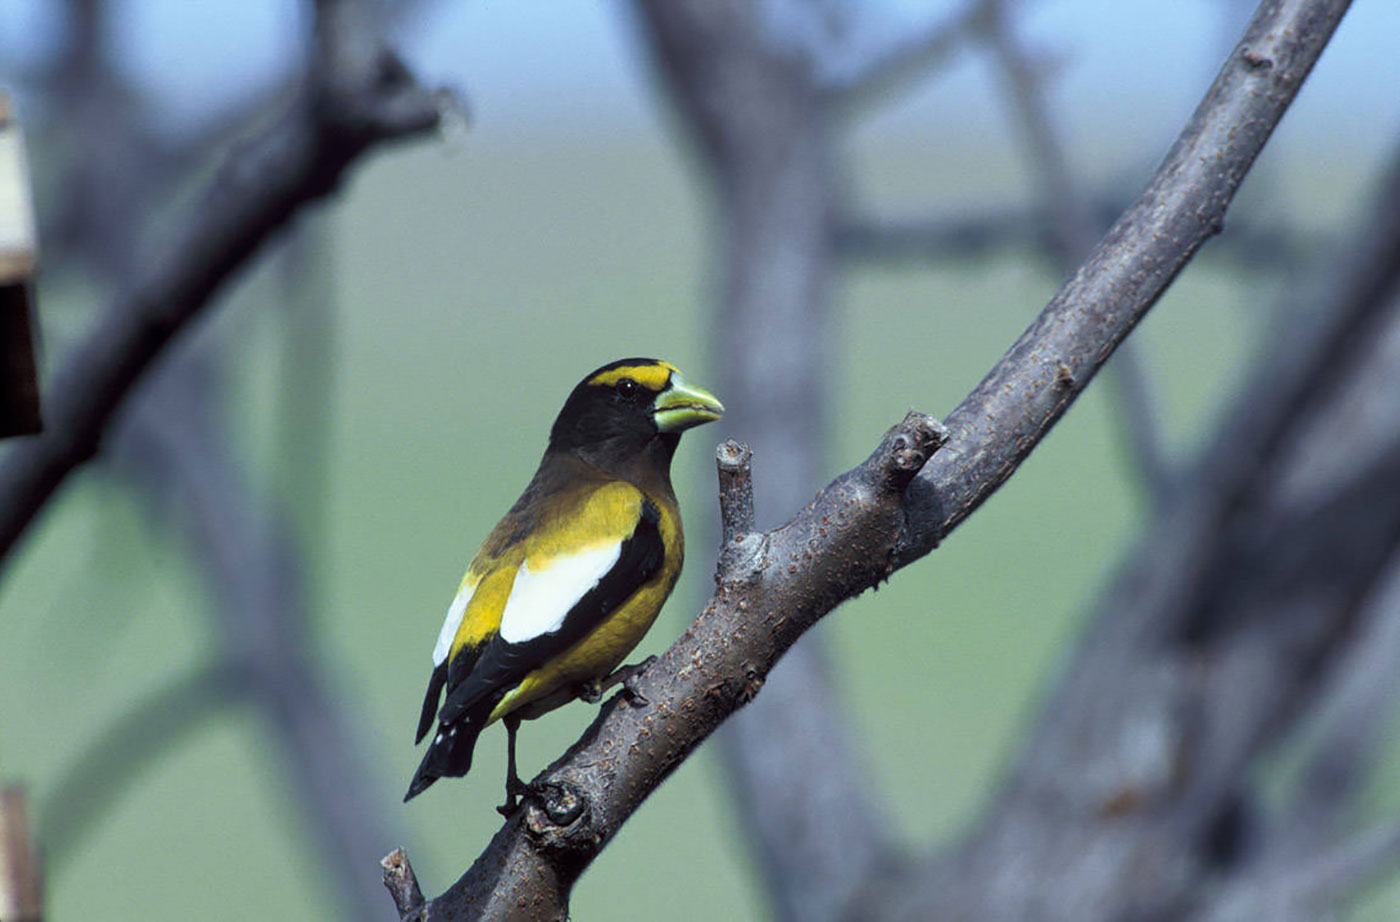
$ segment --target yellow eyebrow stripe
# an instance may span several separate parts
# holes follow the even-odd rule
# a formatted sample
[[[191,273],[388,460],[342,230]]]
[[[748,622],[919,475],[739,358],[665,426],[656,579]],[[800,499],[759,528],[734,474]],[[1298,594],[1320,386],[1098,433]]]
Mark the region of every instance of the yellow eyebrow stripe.
[[[611,369],[595,376],[588,381],[589,385],[608,386],[616,385],[623,377],[631,378],[653,391],[660,391],[665,388],[672,373],[679,373],[678,369],[665,361],[654,364],[630,366],[623,366]]]

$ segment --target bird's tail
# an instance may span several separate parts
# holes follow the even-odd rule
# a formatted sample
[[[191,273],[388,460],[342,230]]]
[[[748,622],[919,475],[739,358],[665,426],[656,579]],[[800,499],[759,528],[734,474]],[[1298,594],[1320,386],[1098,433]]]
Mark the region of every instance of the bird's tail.
[[[404,798],[406,802],[421,793],[440,777],[456,777],[465,775],[471,767],[473,751],[477,739],[485,724],[481,716],[468,712],[463,719],[448,725],[440,725],[429,746]]]

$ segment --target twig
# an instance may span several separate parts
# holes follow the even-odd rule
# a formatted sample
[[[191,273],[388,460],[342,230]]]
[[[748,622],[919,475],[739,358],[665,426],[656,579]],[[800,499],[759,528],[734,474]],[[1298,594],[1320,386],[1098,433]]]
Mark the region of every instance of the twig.
[[[720,519],[722,526],[721,544],[728,545],[754,530],[754,502],[751,470],[752,452],[747,445],[729,439],[719,446],[716,453],[719,478]]]
[[[177,332],[200,312],[225,283],[300,206],[333,192],[345,170],[374,144],[424,133],[436,127],[444,99],[419,87],[388,50],[377,46],[371,55],[353,30],[355,0],[320,0],[317,6],[321,53],[308,76],[308,89],[282,118],[225,160],[148,270],[132,288],[118,297],[56,376],[50,393],[47,432],[17,445],[0,466],[0,561],[8,555],[26,527],[70,472],[98,451],[103,429],[138,379]]]
[[[388,889],[401,919],[407,919],[414,916],[421,910],[425,902],[420,886],[406,853],[402,848],[397,848],[381,860],[381,866],[384,886]]]
[[[17,787],[0,787],[0,917],[9,922],[42,922],[42,884],[38,854],[31,836],[26,799],[23,790]]]

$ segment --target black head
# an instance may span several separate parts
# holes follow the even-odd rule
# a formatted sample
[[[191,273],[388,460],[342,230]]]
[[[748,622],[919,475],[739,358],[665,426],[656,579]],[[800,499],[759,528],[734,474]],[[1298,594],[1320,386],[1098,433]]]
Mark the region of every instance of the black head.
[[[668,460],[682,430],[721,418],[724,407],[707,391],[687,384],[678,370],[669,363],[644,357],[617,360],[594,371],[574,388],[551,428],[549,450],[574,452],[590,460],[628,462],[654,446],[662,448]]]

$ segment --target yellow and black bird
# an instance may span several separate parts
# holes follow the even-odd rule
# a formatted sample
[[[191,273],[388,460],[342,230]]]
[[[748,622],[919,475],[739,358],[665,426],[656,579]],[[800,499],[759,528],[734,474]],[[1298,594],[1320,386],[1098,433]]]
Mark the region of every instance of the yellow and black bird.
[[[519,499],[488,536],[472,561],[449,609],[433,655],[434,664],[417,731],[419,743],[437,720],[438,728],[404,798],[408,801],[441,777],[467,774],[478,735],[487,725],[502,719],[508,730],[507,802],[503,810],[513,810],[516,796],[525,790],[515,772],[515,735],[520,719],[536,717],[579,696],[597,701],[601,684],[643,638],[674,586],[681,569],[684,550],[680,516],[670,479],[670,463],[683,430],[720,418],[724,408],[709,392],[687,384],[673,364],[633,357],[602,366],[574,388],[553,425],[541,464]]]

